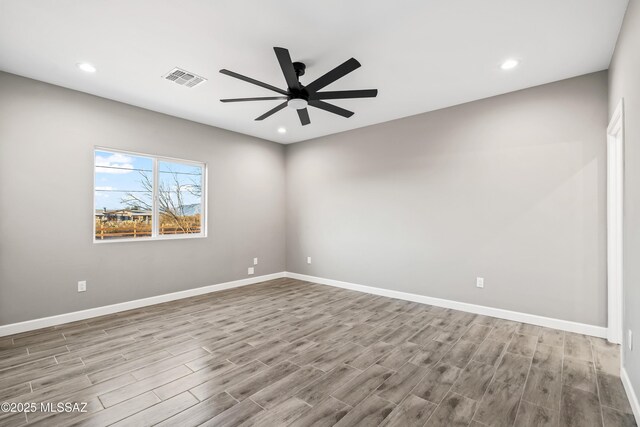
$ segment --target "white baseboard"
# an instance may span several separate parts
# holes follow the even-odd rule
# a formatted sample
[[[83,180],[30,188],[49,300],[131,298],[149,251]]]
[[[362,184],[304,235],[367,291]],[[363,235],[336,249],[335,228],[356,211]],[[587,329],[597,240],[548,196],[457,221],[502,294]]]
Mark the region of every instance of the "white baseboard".
[[[285,271],[272,274],[264,275],[217,284],[166,294],[120,303],[79,311],[0,326],[0,337],[67,323],[114,313],[181,299],[213,292],[240,287],[274,279],[285,277]]]
[[[621,367],[621,379],[632,409],[636,422],[640,422],[640,404],[638,398],[632,385],[629,377],[624,367]]]
[[[410,301],[484,315],[541,326],[598,337],[606,338],[607,328],[603,327],[524,313],[450,300],[373,287],[295,273],[286,272],[285,277],[357,291],[382,296]]]
[[[458,310],[516,321],[599,337],[606,338],[607,329],[602,327],[495,308],[443,299],[367,286],[289,272],[277,273],[249,278],[192,289],[100,307],[0,326],[0,337],[100,316],[147,306],[204,294],[212,292],[244,286],[278,278],[287,277],[362,292]]]

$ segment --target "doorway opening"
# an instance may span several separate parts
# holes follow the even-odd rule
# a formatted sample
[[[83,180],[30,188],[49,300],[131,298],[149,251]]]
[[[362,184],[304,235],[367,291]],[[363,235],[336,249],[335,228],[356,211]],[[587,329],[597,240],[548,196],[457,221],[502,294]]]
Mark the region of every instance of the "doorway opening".
[[[624,124],[623,100],[621,99],[616,108],[607,129],[607,236],[608,298],[608,327],[607,338],[611,343],[621,344],[623,339],[623,210]]]

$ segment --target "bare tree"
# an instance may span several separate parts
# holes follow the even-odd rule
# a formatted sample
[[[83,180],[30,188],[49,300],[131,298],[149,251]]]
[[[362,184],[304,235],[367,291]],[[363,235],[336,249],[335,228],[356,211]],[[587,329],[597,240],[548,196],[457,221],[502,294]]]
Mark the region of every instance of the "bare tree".
[[[138,172],[142,178],[139,182],[142,186],[144,190],[136,193],[130,192],[126,193],[124,197],[121,199],[121,203],[125,205],[130,209],[133,209],[141,207],[147,210],[152,210],[152,202],[153,186],[151,180],[146,172],[140,171]],[[147,195],[148,199],[147,201],[145,198],[139,196],[139,194]]]
[[[165,172],[171,174],[171,180],[168,184],[161,180],[158,184],[158,207],[161,217],[161,222],[173,222],[184,233],[189,233],[195,231],[191,220],[186,214],[185,209],[188,205],[185,202],[183,193],[186,192],[196,197],[201,197],[202,191],[201,183],[192,178],[190,183],[186,184],[181,183],[179,177],[179,173],[172,171],[169,167],[169,172]],[[129,208],[141,207],[147,210],[152,210],[153,183],[147,172],[139,171],[141,178],[139,182],[143,188],[143,191],[136,193],[131,192],[127,193],[120,201]]]

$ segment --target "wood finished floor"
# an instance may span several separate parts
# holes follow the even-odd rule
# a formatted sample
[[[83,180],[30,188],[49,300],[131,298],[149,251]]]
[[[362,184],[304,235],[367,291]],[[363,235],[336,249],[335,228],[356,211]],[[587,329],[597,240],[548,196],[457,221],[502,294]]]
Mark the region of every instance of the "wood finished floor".
[[[619,348],[600,339],[467,313],[288,279],[279,279],[260,284],[205,295],[7,337],[0,338],[0,402],[87,402],[87,413],[0,413],[1,426],[39,425],[206,426],[260,425],[265,426],[423,426],[636,426],[619,377]]]

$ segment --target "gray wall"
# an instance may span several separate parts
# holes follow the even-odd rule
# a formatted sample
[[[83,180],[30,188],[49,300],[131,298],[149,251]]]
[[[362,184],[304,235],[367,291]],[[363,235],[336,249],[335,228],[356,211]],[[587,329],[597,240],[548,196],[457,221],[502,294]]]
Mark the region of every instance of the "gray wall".
[[[193,288],[247,277],[247,269],[255,256],[261,258],[255,275],[284,271],[284,179],[284,148],[280,145],[0,72],[0,323],[5,324]],[[207,162],[209,167],[209,235],[206,239],[100,244],[92,244],[93,145],[103,146]],[[77,293],[77,280],[88,280],[88,292]]]
[[[609,77],[609,112],[612,114],[620,99],[624,98],[625,117],[624,122],[625,141],[624,154],[625,158],[624,183],[624,303],[624,331],[631,330],[635,333],[636,349],[632,353],[627,346],[623,346],[625,366],[636,393],[640,393],[640,358],[637,353],[640,336],[640,192],[640,5],[638,0],[630,0],[611,65]]]
[[[607,98],[607,72],[601,72],[288,146],[287,153],[287,270],[299,273],[602,326],[606,324],[606,230],[605,205]],[[477,275],[485,278],[485,289],[474,287]],[[312,264],[306,264],[306,256],[312,256]]]

